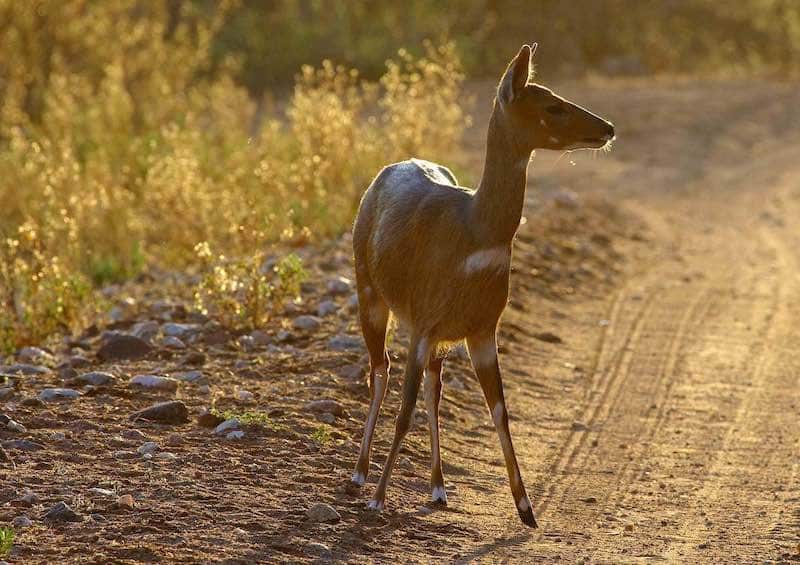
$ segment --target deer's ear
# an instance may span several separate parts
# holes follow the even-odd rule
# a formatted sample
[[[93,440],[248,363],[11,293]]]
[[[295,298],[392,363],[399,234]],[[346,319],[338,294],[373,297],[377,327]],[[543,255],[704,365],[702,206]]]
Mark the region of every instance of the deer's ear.
[[[533,46],[523,45],[520,51],[517,55],[510,63],[501,80],[498,90],[499,99],[502,103],[507,104],[513,101],[522,91],[527,83],[530,73],[533,53],[534,53],[538,44],[533,44]]]

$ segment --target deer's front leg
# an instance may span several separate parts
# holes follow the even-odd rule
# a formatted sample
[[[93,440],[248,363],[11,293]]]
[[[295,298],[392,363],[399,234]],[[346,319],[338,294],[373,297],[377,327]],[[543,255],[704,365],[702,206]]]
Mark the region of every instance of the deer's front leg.
[[[396,426],[395,433],[390,451],[387,457],[381,477],[372,500],[367,504],[370,509],[380,510],[384,509],[386,491],[391,475],[393,467],[396,461],[402,441],[408,432],[414,411],[423,371],[428,362],[431,346],[426,339],[412,337],[404,378],[402,406],[396,420]]]
[[[442,389],[441,373],[444,357],[433,357],[430,362],[425,372],[424,390],[425,402],[429,421],[431,453],[431,498],[433,502],[447,503],[447,497],[444,483],[440,453],[439,430],[439,407]]]
[[[471,360],[481,386],[497,432],[499,437],[509,478],[511,489],[519,515],[523,523],[532,527],[537,527],[533,509],[522,480],[511,437],[508,424],[508,417],[497,356],[496,336],[494,331],[487,335],[468,338],[467,342]]]

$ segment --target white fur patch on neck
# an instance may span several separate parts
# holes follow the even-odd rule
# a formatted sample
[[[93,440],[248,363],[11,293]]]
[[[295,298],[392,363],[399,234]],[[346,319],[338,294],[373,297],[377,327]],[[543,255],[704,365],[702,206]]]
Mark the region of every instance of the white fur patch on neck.
[[[465,259],[463,268],[466,273],[473,273],[489,269],[494,269],[506,268],[510,266],[510,248],[506,245],[501,245],[492,248],[482,249],[472,253]]]

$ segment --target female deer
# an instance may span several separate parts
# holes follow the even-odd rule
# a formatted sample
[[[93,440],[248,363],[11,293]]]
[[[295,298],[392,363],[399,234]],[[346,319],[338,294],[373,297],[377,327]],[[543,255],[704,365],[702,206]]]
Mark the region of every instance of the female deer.
[[[562,150],[603,147],[615,137],[613,125],[529,80],[533,48],[525,45],[511,62],[501,80],[489,124],[484,172],[476,191],[461,187],[446,167],[415,159],[387,166],[375,178],[363,196],[354,227],[353,240],[360,320],[370,359],[369,383],[372,395],[360,451],[352,482],[363,486],[368,470],[373,431],[388,384],[389,358],[384,345],[390,312],[410,327],[411,337],[404,378],[402,406],[397,418],[394,439],[370,507],[379,510],[384,507],[386,490],[401,443],[409,428],[424,370],[425,380],[424,394],[430,425],[432,460],[432,500],[446,503],[439,449],[438,409],[441,396],[441,374],[444,345],[466,339],[470,357],[498,433],[518,514],[526,525],[536,527],[534,512],[521,478],[510,434],[497,355],[496,328],[508,299],[512,241],[520,222],[526,186],[527,166],[534,148]]]

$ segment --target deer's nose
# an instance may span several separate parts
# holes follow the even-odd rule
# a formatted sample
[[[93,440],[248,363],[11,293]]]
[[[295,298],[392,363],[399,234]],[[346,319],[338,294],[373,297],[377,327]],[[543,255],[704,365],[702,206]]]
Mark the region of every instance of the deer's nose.
[[[614,139],[615,137],[615,131],[614,126],[611,122],[606,122],[606,133],[601,137],[605,141],[610,141]]]

